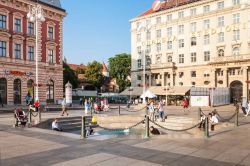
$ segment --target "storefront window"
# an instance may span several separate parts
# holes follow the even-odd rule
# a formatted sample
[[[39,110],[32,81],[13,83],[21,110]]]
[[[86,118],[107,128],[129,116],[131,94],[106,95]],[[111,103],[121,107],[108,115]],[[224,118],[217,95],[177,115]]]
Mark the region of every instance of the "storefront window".
[[[47,88],[46,93],[47,103],[53,103],[54,101],[54,82],[51,80],[50,79],[47,83]]]
[[[33,87],[34,81],[32,80],[28,80],[27,85],[27,90],[28,92],[26,93],[30,93],[29,94],[32,98],[33,100],[34,98],[34,85]]]
[[[3,105],[4,104],[7,104],[7,80],[4,78],[0,78],[0,96],[2,100]]]
[[[21,80],[19,79],[15,79],[14,82],[14,87],[13,91],[14,89],[13,93],[14,91],[13,97],[14,95],[14,104],[21,104]]]

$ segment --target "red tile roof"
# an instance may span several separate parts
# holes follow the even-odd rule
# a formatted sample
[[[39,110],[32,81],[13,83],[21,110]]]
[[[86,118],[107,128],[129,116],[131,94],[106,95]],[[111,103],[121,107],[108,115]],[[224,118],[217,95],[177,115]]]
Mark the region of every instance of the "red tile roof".
[[[202,1],[200,0],[168,0],[168,2],[166,1],[161,3],[161,9],[158,11],[153,11],[152,8],[149,9],[140,15],[138,16],[140,17],[148,15],[154,13],[165,10],[176,7],[185,5],[191,3],[199,1]]]
[[[69,67],[73,70],[77,70],[78,68],[83,69],[85,69],[87,67],[83,64],[79,64],[81,65],[75,64],[68,64]]]

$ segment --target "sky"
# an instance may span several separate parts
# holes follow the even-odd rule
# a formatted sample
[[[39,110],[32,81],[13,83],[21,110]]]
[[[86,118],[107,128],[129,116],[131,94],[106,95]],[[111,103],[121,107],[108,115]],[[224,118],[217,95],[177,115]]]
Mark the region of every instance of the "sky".
[[[66,11],[68,15],[64,18],[63,45],[63,53],[66,58],[68,63],[81,64],[81,63],[86,64],[95,60],[101,62],[108,63],[108,58],[113,57],[117,54],[122,53],[130,53],[130,35],[130,25],[129,20],[137,16],[143,12],[150,8],[154,0],[84,0],[61,0],[61,5]]]

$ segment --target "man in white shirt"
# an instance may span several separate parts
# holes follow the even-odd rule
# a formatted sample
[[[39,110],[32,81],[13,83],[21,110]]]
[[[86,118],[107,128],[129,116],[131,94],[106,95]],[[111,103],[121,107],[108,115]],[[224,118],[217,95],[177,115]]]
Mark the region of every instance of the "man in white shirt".
[[[59,124],[57,119],[55,119],[52,123],[52,130],[61,131],[62,131],[62,129],[60,125]]]

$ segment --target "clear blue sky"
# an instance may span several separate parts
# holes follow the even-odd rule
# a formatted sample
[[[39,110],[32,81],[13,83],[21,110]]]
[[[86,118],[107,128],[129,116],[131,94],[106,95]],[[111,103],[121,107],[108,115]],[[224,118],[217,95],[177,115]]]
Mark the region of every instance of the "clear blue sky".
[[[94,60],[107,62],[109,57],[113,57],[115,54],[122,53],[130,53],[130,25],[129,20],[135,17],[144,11],[151,7],[154,0],[61,0],[62,7],[67,11],[68,15],[65,17],[64,22],[63,42],[64,46],[63,51],[64,51],[64,55],[69,63],[74,63],[78,64],[82,63],[86,64]]]

